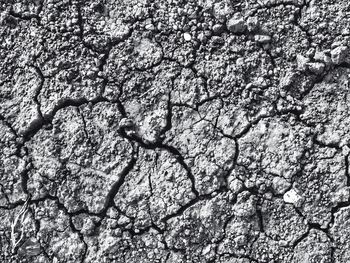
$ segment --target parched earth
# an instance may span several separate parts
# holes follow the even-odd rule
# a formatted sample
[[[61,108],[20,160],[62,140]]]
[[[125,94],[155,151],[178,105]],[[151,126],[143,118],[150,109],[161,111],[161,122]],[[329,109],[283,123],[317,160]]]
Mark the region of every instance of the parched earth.
[[[205,263],[261,263],[265,262],[306,263],[350,262],[350,182],[349,165],[350,143],[350,2],[345,0],[44,0],[0,0],[0,262],[9,263],[15,262],[168,263],[196,262]]]

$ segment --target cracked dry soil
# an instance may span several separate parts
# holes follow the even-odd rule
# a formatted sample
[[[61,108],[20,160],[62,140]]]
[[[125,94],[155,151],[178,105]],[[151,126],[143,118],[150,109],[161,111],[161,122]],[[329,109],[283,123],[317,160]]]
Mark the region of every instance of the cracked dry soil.
[[[349,172],[350,134],[350,51],[350,2],[346,0],[37,0],[0,0],[0,262],[58,262],[175,263],[190,262],[223,263],[278,262],[307,263],[350,262],[350,176]]]

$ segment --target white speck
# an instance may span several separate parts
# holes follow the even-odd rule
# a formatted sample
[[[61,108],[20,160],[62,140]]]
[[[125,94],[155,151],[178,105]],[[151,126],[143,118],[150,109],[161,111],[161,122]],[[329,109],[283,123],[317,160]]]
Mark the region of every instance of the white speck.
[[[299,196],[298,193],[293,189],[292,189],[288,191],[283,195],[283,200],[287,203],[295,204],[298,203],[301,198],[300,194]]]
[[[186,41],[190,41],[192,37],[191,36],[189,33],[184,33],[183,36],[185,40]]]

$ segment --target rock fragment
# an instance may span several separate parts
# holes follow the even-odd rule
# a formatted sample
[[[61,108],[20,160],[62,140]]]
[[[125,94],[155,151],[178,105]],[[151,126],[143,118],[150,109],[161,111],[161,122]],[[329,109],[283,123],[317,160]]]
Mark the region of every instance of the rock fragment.
[[[190,34],[188,33],[184,33],[183,36],[185,41],[191,41],[192,38]]]
[[[272,39],[271,38],[270,36],[266,35],[255,35],[254,37],[255,41],[261,44],[265,44],[270,43]]]
[[[297,192],[295,189],[292,189],[288,191],[283,195],[283,200],[287,203],[293,204],[297,206],[299,206],[302,198]]]
[[[307,64],[310,60],[307,58],[299,54],[297,56],[297,65],[299,70],[303,71],[307,69]]]
[[[222,24],[215,24],[212,29],[214,33],[215,34],[219,34],[223,32],[223,28],[224,29]]]
[[[250,32],[252,32],[258,29],[259,25],[258,18],[256,17],[249,17],[247,20],[246,25],[247,23],[247,30]]]
[[[232,17],[232,18],[227,21],[226,25],[228,30],[233,33],[243,33],[245,31],[246,27],[245,23],[243,19],[243,18]]]
[[[325,65],[323,63],[317,62],[310,62],[312,63],[307,63],[306,65],[309,70],[313,73],[317,75],[319,75],[323,73],[325,68]]]
[[[340,46],[338,47],[337,47],[331,51],[331,56],[332,62],[336,65],[338,65],[346,61],[346,57],[348,54],[348,47],[344,46]]]
[[[272,183],[273,187],[277,194],[281,194],[285,193],[290,186],[290,183],[285,179],[281,177],[275,177],[272,181]]]

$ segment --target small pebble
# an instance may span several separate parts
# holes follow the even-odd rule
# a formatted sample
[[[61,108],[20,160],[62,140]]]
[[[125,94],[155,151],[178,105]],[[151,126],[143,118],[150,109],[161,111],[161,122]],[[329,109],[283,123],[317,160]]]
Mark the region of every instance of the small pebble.
[[[325,68],[325,65],[323,63],[317,62],[313,62],[315,63],[307,63],[307,66],[309,70],[315,74],[319,75],[322,74]]]
[[[283,199],[286,203],[295,204],[299,203],[300,199],[301,201],[301,196],[293,189],[292,189],[288,191],[283,195]]]
[[[348,53],[348,48],[345,46],[341,46],[337,47],[331,51],[331,59],[334,64],[338,65],[344,62]]]
[[[186,42],[187,41],[191,41],[192,38],[190,34],[188,33],[184,33],[183,36]]]
[[[267,35],[255,35],[254,40],[255,38],[255,41],[262,44],[266,44],[271,42],[271,37]]]
[[[245,31],[246,27],[246,26],[242,18],[236,19],[238,18],[231,18],[227,23],[226,25],[228,30],[233,33],[243,33]]]
[[[223,28],[222,24],[215,24],[212,29],[215,34],[219,34],[223,32]]]

